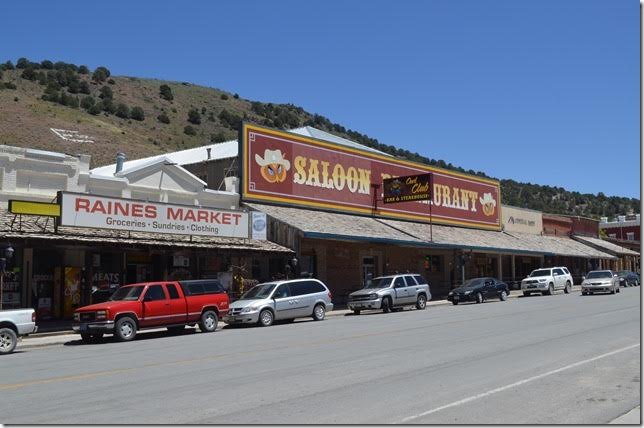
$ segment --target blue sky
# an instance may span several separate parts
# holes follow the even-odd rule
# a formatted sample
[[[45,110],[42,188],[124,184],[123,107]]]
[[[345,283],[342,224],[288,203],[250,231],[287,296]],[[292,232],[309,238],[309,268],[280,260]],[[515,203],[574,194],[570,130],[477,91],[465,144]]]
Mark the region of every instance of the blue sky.
[[[506,1],[494,0],[324,1],[215,1],[13,2],[3,5],[0,32],[0,59],[60,60],[94,67],[105,65],[115,74],[191,82],[239,93],[242,98],[277,103],[292,103],[383,142],[496,177],[556,186],[583,192],[640,198],[640,89],[639,2],[635,0],[584,0]]]

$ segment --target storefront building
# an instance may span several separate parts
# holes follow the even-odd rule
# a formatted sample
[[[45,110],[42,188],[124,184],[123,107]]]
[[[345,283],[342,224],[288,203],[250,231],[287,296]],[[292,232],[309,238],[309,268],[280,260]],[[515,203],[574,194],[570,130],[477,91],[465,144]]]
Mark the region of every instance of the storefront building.
[[[500,185],[496,181],[398,160],[389,155],[311,127],[300,128],[287,132],[246,124],[239,140],[166,154],[167,158],[179,163],[216,189],[240,192],[242,207],[267,216],[269,241],[294,250],[297,262],[288,267],[297,274],[311,274],[327,283],[333,292],[336,304],[343,304],[348,293],[362,286],[368,278],[398,272],[419,272],[429,280],[434,297],[439,298],[466,279],[481,276],[498,277],[514,286],[534,269],[544,266],[566,265],[577,269],[576,283],[590,267],[616,260],[616,256],[572,239],[569,233],[544,235],[542,213],[501,205]],[[427,200],[390,204],[383,203],[382,185],[384,178],[431,173],[431,203]],[[125,168],[152,161],[155,157],[125,162]],[[104,174],[114,167],[106,166],[93,171]]]
[[[105,300],[119,286],[140,281],[218,278],[234,297],[251,279],[268,280],[293,257],[293,251],[266,240],[261,228],[251,230],[251,214],[239,207],[239,195],[233,192],[221,192],[207,189],[205,183],[181,167],[161,159],[125,169],[115,169],[112,176],[96,177],[88,171],[89,158],[0,146],[0,163],[4,162],[0,207],[0,246],[15,249],[3,275],[2,308],[35,307],[39,320],[68,319],[76,307]],[[58,215],[17,214],[8,205],[9,200],[50,202],[61,211]]]

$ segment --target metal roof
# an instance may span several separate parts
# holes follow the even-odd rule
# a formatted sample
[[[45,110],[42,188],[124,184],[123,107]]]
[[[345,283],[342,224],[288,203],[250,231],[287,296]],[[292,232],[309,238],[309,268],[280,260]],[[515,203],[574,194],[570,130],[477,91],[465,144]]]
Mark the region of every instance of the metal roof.
[[[345,240],[379,242],[435,248],[459,248],[490,252],[501,252],[539,256],[544,255],[557,255],[590,258],[615,259],[613,255],[602,252],[569,238],[482,230],[440,225],[434,225],[430,228],[429,224],[319,211],[298,208],[250,203],[245,203],[251,208],[261,211],[274,218],[301,230],[304,237]]]
[[[594,246],[615,254],[622,255],[639,256],[639,253],[636,252],[624,247],[615,244],[602,239],[592,237],[580,236],[576,235],[572,237],[577,240]]]
[[[123,165],[123,171],[134,169],[164,159],[170,162],[180,165],[188,165],[198,163],[209,160],[215,160],[232,158],[238,155],[238,140],[232,140],[230,141],[207,145],[179,151],[162,154],[144,158],[126,161]],[[315,138],[350,147],[356,148],[378,154],[391,157],[391,155],[355,142],[332,134],[309,126],[306,126],[286,131],[295,134]],[[90,170],[90,175],[103,176],[114,176],[116,167],[116,163],[99,167]],[[210,149],[210,157],[208,157],[208,149]]]

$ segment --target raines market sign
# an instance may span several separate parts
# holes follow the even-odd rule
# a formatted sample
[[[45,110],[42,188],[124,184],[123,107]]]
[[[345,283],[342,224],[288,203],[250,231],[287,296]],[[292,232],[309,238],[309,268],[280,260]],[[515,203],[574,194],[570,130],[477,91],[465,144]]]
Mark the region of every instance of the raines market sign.
[[[245,238],[249,238],[249,221],[248,214],[244,212],[157,203],[142,201],[61,192],[58,197],[61,208],[60,226],[68,226],[100,228],[144,232]]]
[[[432,204],[432,221],[436,223],[468,226],[494,230],[501,230],[500,209],[500,186],[498,181],[468,175],[401,160],[367,151],[245,123],[241,129],[240,148],[242,171],[242,198],[247,201],[256,201],[283,204],[361,214],[429,222],[430,218],[429,204]],[[377,211],[373,212],[374,194],[373,184],[378,185],[377,199],[383,200],[383,180],[395,177],[427,174],[432,172],[432,189],[425,189],[432,197],[428,200],[414,200],[385,205],[378,203]]]

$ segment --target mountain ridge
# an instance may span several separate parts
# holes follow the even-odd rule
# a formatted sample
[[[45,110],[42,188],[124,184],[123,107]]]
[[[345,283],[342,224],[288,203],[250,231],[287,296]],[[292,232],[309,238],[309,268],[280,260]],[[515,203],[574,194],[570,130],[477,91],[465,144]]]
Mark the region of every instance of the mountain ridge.
[[[324,116],[308,112],[292,104],[265,103],[241,98],[238,94],[186,82],[112,75],[107,67],[98,67],[91,72],[87,66],[51,61],[32,62],[21,57],[15,66],[10,60],[0,65],[0,144],[70,153],[92,154],[92,167],[114,163],[114,155],[121,150],[130,160],[236,139],[240,122],[244,120],[279,129],[311,126],[404,159],[489,178],[484,172],[464,169],[447,162],[381,143],[376,139],[333,122]],[[500,179],[503,204],[558,214],[576,215],[594,218],[640,212],[640,199],[569,191],[562,187],[523,183],[510,179]]]

